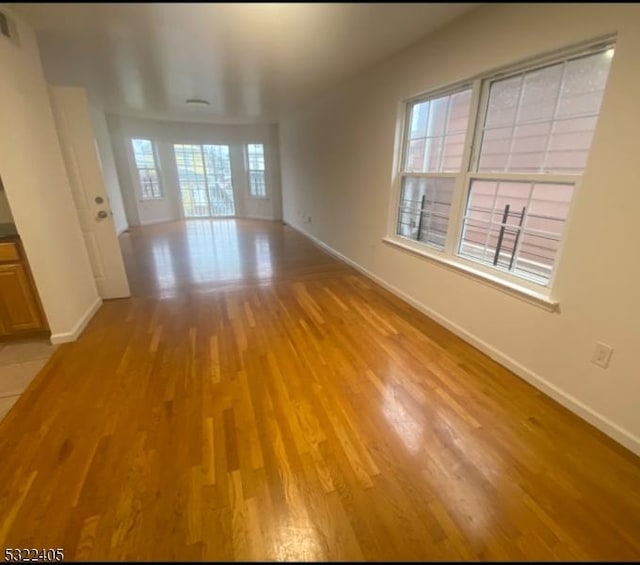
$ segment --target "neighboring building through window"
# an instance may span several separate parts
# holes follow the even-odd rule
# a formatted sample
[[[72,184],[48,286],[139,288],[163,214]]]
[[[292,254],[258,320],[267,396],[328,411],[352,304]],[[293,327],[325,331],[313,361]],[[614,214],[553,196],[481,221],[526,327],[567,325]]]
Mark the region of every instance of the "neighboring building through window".
[[[250,196],[257,197],[266,197],[265,163],[264,148],[263,144],[248,144],[246,147],[246,166],[248,174],[249,188]]]
[[[467,259],[488,269],[546,286],[552,279],[575,186],[584,169],[601,104],[613,51],[611,46],[601,45],[594,49],[497,76],[489,77],[409,103],[401,167],[396,234],[435,249],[454,260]]]
[[[146,139],[131,139],[132,147],[140,185],[141,200],[156,199],[162,198],[162,193],[160,185],[154,150],[153,141]]]

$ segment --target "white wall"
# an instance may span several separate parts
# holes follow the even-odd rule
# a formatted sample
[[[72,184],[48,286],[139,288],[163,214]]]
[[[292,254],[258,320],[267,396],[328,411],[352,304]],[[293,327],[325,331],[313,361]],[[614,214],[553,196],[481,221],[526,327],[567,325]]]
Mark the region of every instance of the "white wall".
[[[119,234],[128,228],[128,223],[125,210],[113,153],[111,146],[111,142],[104,112],[92,107],[91,113],[97,148],[105,186],[108,196],[116,231]]]
[[[177,173],[173,148],[173,143],[226,144],[230,146],[233,185],[236,198],[236,215],[240,217],[270,219],[274,220],[281,219],[282,215],[277,127],[273,125],[227,125],[200,123],[164,122],[108,115],[107,120],[125,206],[130,225],[145,224],[182,218],[182,208],[179,194]],[[160,175],[165,197],[159,200],[140,201],[130,140],[135,137],[151,139],[155,142],[159,161]],[[253,198],[249,196],[247,176],[244,169],[244,145],[253,142],[264,144],[267,174],[267,198]]]
[[[313,235],[387,284],[446,325],[640,454],[640,358],[637,351],[640,334],[640,231],[636,228],[640,199],[637,147],[640,136],[640,5],[603,4],[591,5],[500,4],[484,6],[403,52],[288,115],[279,123],[285,221]],[[398,102],[415,94],[459,81],[524,59],[618,31],[618,41],[593,145],[571,220],[552,297],[560,301],[561,313],[550,313],[447,268],[380,242],[387,230]],[[604,370],[589,362],[597,340],[616,348],[609,368]],[[312,223],[303,223],[302,216],[312,216]]]
[[[0,123],[2,127],[0,138],[0,172],[13,215],[29,261],[52,334],[52,339],[59,341],[75,338],[76,331],[99,304],[99,300],[90,265],[72,198],[55,128],[47,90],[34,33],[27,25],[12,16],[17,20],[20,44],[16,45],[0,35],[0,68],[2,72],[0,83]]]

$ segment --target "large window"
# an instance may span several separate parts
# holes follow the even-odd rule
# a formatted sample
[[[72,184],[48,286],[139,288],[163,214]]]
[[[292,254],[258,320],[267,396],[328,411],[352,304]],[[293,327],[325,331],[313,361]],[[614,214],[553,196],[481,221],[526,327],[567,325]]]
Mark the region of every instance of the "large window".
[[[231,216],[235,214],[234,198],[231,169],[230,152],[228,145],[209,145],[175,144],[174,146],[180,191],[184,214],[187,218],[204,217]]]
[[[602,44],[589,50],[513,71],[479,79],[460,87],[411,101],[408,106],[400,174],[396,235],[432,249],[455,262],[475,264],[481,270],[533,284],[546,286],[550,283],[557,261],[575,187],[585,167],[605,87],[613,50],[612,46]]]
[[[150,139],[131,139],[135,163],[137,169],[140,188],[140,196],[142,200],[158,199],[163,197],[160,184],[153,143]]]
[[[246,153],[245,157],[247,173],[248,173],[249,191],[250,196],[255,197],[266,197],[265,165],[264,148],[263,144],[248,144],[246,147]]]

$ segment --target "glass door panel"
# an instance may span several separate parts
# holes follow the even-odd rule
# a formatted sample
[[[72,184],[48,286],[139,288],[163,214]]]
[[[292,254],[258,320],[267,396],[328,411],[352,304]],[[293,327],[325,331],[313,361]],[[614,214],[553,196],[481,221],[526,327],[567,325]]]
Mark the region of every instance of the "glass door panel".
[[[174,146],[180,191],[185,218],[208,217],[231,216],[235,215],[235,211],[231,173],[229,145],[205,145],[175,144]]]

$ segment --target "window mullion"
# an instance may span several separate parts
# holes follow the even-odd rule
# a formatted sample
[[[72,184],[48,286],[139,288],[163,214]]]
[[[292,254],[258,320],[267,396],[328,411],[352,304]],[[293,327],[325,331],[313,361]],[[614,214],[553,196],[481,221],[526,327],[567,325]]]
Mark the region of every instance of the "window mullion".
[[[438,163],[438,170],[442,170],[444,155],[445,142],[447,134],[449,124],[449,120],[451,111],[451,103],[452,97],[447,97],[447,104],[445,112],[445,120],[444,120],[442,136],[440,140],[440,151]],[[426,145],[425,147],[425,153],[426,151]]]
[[[553,113],[546,142],[545,145],[543,161],[541,168],[544,172],[546,168],[549,150],[554,131],[563,90],[566,76],[567,62],[565,61],[562,67],[562,71],[557,94],[554,103]]]
[[[251,180],[251,166],[250,145],[246,144],[243,148],[243,155],[246,174],[248,186],[249,196],[253,196],[253,192]]]
[[[473,172],[477,171],[483,142],[483,135],[485,130],[484,126],[488,109],[488,104],[490,85],[488,81],[477,80],[478,89],[479,93],[478,98],[478,104],[475,122],[473,123],[472,140],[472,151],[468,171]]]
[[[579,178],[577,175],[557,175],[537,173],[506,173],[500,172],[482,173],[472,172],[468,174],[472,179],[492,181],[513,182],[533,182],[539,184],[575,184]]]
[[[427,104],[426,119],[424,133],[424,146],[422,160],[422,170],[427,170],[427,156],[428,154],[427,149],[427,145],[429,137],[429,127],[431,120],[431,115],[433,107],[433,102],[428,100]],[[419,139],[418,137],[413,139]],[[410,135],[410,129],[409,132]]]
[[[454,256],[461,237],[461,231],[462,221],[466,205],[466,194],[468,190],[468,171],[472,168],[473,149],[476,142],[476,133],[477,123],[480,116],[480,106],[482,91],[482,85],[480,80],[475,80],[472,86],[472,94],[470,105],[469,119],[466,132],[461,167],[461,172],[457,174],[457,179],[454,187],[445,244],[445,254]]]
[[[207,201],[208,215],[213,216],[214,215],[212,211],[211,205],[211,201],[209,189],[208,170],[206,163],[204,151],[204,146],[199,144],[200,155],[204,173],[204,179],[205,193]]]
[[[466,191],[467,175],[463,173],[459,173],[454,188],[451,206],[445,245],[445,253],[449,255],[454,255],[464,211]]]
[[[400,171],[400,175],[404,177],[425,178],[453,178],[457,177],[460,173],[432,172],[420,172]]]
[[[511,136],[509,144],[509,148],[507,154],[507,159],[504,170],[508,172],[510,165],[513,152],[516,127],[517,129],[518,125],[518,121],[520,117],[520,113],[522,106],[522,99],[524,90],[525,82],[525,74],[523,73],[520,78],[520,89],[519,89],[516,107],[516,113],[513,124],[511,128]]]

